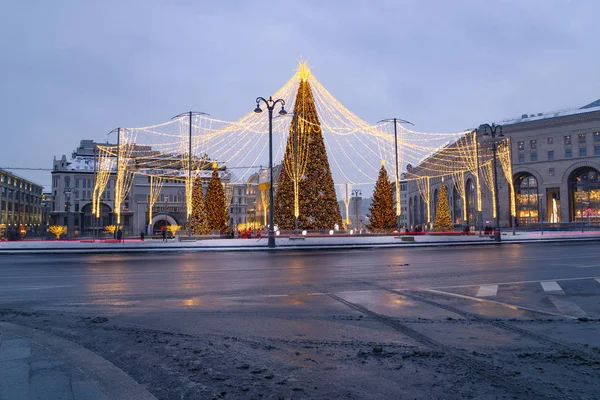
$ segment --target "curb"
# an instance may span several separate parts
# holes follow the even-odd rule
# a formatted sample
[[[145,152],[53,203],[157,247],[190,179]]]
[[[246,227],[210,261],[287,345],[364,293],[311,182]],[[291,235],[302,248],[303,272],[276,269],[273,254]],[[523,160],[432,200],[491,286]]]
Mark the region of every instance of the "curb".
[[[355,244],[311,245],[289,245],[281,244],[274,248],[269,248],[265,246],[246,246],[242,247],[226,246],[204,246],[200,247],[184,246],[168,246],[154,247],[147,246],[104,248],[86,248],[68,247],[62,248],[8,249],[0,249],[0,255],[37,254],[92,254],[115,253],[157,253],[180,252],[246,252],[250,251],[257,252],[274,252],[304,250],[346,250],[359,249],[421,247],[479,246],[523,244],[556,243],[591,242],[600,242],[600,237],[589,237],[585,238],[549,238],[505,240],[499,243],[492,240],[488,241],[472,241],[420,242],[376,243]]]
[[[110,362],[99,355],[75,343],[46,332],[36,329],[4,322],[0,322],[0,330],[15,336],[26,338],[56,353],[63,355],[67,360],[91,376],[108,398],[118,400],[158,400],[146,388],[138,383],[130,376]]]

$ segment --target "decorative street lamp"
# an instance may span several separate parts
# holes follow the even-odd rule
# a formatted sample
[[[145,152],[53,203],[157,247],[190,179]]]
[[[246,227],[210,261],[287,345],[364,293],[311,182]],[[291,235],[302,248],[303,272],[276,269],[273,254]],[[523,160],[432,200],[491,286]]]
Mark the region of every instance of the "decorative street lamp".
[[[499,199],[498,192],[497,169],[497,143],[502,140],[503,140],[504,136],[502,132],[502,125],[496,125],[493,123],[491,125],[487,124],[482,124],[479,128],[484,130],[483,136],[488,138],[491,136],[490,140],[492,144],[493,156],[493,180],[495,200],[496,227],[494,234],[495,241],[500,242],[501,240],[501,235],[499,221]]]
[[[394,144],[395,152],[395,156],[396,194],[396,204],[397,226],[397,232],[400,232],[400,224],[401,206],[400,191],[399,184],[400,186],[399,177],[399,171],[398,152],[397,129],[397,124],[407,123],[414,126],[414,124],[408,121],[402,119],[396,118],[392,118],[390,119],[385,119],[378,122],[378,124],[382,123],[393,122],[394,126],[394,137],[395,141]]]
[[[263,111],[260,107],[260,102],[264,103],[268,110],[269,126],[269,168],[270,174],[269,197],[270,201],[269,206],[269,215],[268,238],[268,248],[274,248],[276,244],[275,243],[274,222],[273,218],[274,214],[274,199],[273,166],[273,146],[272,131],[273,111],[275,106],[279,103],[281,104],[281,109],[278,114],[281,115],[286,115],[287,113],[284,108],[286,102],[282,99],[273,100],[271,96],[267,101],[263,97],[259,97],[255,100],[257,105],[254,111],[256,113],[260,113]]]
[[[541,230],[541,235],[543,236],[544,233],[543,228],[543,200],[544,194],[538,194],[539,206],[539,219]]]
[[[353,189],[352,192],[352,194],[355,198],[355,207],[356,225],[355,229],[358,233],[359,226],[358,211],[358,197],[363,195],[360,189]]]
[[[176,116],[171,119],[172,120],[180,118],[184,116],[188,116],[189,118],[188,125],[189,123],[188,154],[188,178],[189,182],[188,184],[191,188],[192,184],[191,178],[192,170],[192,115],[198,115],[196,116],[203,115],[208,116],[209,114],[202,112],[191,111],[183,113]],[[188,238],[191,238],[191,223],[190,219],[191,215],[187,215],[188,222],[187,220],[188,230]],[[186,200],[187,202],[187,195]]]
[[[580,201],[580,211],[581,221],[582,233],[584,233],[584,223],[583,206],[584,206],[583,202],[584,196],[583,192],[579,192],[578,195],[578,197]]]

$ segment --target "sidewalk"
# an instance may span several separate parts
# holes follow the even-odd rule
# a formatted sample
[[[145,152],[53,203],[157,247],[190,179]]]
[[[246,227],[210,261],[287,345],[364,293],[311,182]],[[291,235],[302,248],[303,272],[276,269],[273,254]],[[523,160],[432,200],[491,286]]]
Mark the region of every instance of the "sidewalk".
[[[145,388],[104,358],[72,342],[42,331],[8,323],[0,322],[0,400],[61,400],[65,399],[78,400],[110,400],[114,399],[143,400],[157,400]]]
[[[267,238],[257,239],[212,239],[187,241],[184,236],[182,241],[174,240],[166,242],[159,240],[149,240],[143,241],[130,239],[120,243],[80,241],[20,241],[0,243],[0,254],[100,253],[152,252],[211,251],[273,251],[267,245]],[[497,245],[492,236],[472,234],[468,236],[458,234],[390,235],[336,235],[312,236],[276,236],[276,250],[280,251],[302,249],[346,249],[384,247],[421,247],[444,246],[485,245]],[[557,242],[586,241],[600,241],[600,231],[572,232],[517,232],[514,236],[510,230],[502,230],[502,243]]]

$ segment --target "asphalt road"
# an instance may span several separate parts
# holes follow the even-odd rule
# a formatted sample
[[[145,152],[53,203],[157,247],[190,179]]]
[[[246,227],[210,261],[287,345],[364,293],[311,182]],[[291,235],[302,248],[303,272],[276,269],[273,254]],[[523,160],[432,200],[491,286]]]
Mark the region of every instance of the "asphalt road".
[[[494,246],[382,249],[378,250],[164,254],[0,256],[0,319],[47,330],[79,343],[109,359],[160,398],[466,398],[596,398],[600,392],[600,243],[556,243]]]

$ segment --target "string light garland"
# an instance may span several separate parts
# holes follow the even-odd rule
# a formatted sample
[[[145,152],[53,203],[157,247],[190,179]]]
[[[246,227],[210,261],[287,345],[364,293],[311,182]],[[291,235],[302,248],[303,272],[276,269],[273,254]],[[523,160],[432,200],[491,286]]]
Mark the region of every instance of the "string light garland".
[[[282,167],[277,190],[282,192],[277,201],[290,210],[275,212],[284,218],[276,223],[286,227],[297,218],[307,228],[332,228],[334,224],[343,225],[337,199],[342,199],[346,210],[344,223],[349,221],[349,192],[353,186],[376,183],[382,161],[395,166],[397,149],[399,172],[405,171],[403,176],[396,176],[395,168],[389,171],[388,179],[396,184],[395,214],[401,214],[399,182],[415,182],[427,207],[427,222],[431,221],[431,186],[445,176],[452,181],[463,203],[463,219],[467,216],[465,180],[473,175],[477,192],[477,210],[482,211],[480,176],[488,160],[480,155],[475,131],[426,133],[398,126],[396,149],[392,129],[389,125],[373,125],[363,120],[343,106],[316,78],[306,63],[300,63],[296,72],[272,97],[284,99],[288,108],[293,107],[295,118],[277,118],[273,120],[274,161]],[[114,211],[120,224],[121,207],[130,190],[135,175],[151,176],[151,198],[158,199],[164,180],[168,179],[185,184],[186,216],[191,219],[194,212],[194,188],[197,178],[209,179],[212,160],[218,160],[224,203],[221,208],[226,211],[231,203],[235,184],[245,185],[258,168],[268,164],[268,120],[250,111],[233,123],[204,115],[193,115],[191,126],[187,115],[163,123],[141,127],[120,129],[119,145],[99,146],[98,175],[94,189],[93,210],[99,213],[101,199],[111,173],[116,175]],[[264,187],[259,189],[266,224],[268,199],[263,198]],[[313,198],[328,198],[328,206],[314,207]],[[511,167],[509,158],[503,161],[501,150],[501,164],[505,174]],[[315,224],[316,215],[334,215]],[[406,164],[419,165],[410,171],[406,170]]]

